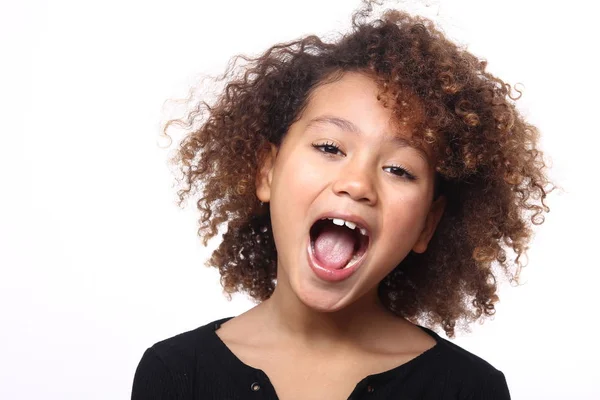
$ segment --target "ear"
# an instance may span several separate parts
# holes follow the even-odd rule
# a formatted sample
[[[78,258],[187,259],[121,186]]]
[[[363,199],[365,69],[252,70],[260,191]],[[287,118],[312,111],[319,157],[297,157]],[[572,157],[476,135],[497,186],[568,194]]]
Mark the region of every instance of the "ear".
[[[270,147],[264,148],[260,156],[258,170],[255,183],[256,185],[256,195],[261,202],[267,203],[270,201],[271,193],[271,186],[273,175],[273,170],[278,149],[274,144],[270,143]]]
[[[417,253],[423,253],[426,251],[428,244],[432,237],[443,214],[446,204],[446,198],[443,196],[439,196],[432,204],[426,219],[424,227],[418,239],[413,248],[413,251]]]

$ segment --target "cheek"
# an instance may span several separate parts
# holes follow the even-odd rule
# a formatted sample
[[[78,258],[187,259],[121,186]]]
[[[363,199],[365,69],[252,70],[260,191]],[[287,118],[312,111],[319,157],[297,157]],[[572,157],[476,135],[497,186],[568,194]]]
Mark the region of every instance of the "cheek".
[[[273,177],[272,187],[271,208],[274,234],[277,233],[281,240],[289,238],[295,240],[302,239],[298,236],[304,233],[298,228],[307,223],[307,212],[316,195],[322,175],[309,166],[306,161],[299,160],[290,155],[286,158],[282,158],[283,162],[276,166],[276,171]]]
[[[425,207],[426,201],[425,196],[416,192],[414,193],[408,193],[389,202],[383,219],[384,230],[391,234],[387,237],[393,237],[397,241],[401,239],[403,243],[407,241],[411,242],[417,238],[422,230],[426,215],[427,207]],[[412,245],[413,243],[406,243]]]
[[[279,166],[278,172],[278,189],[283,197],[293,201],[297,200],[301,202],[304,199],[311,196],[324,181],[325,177],[325,172],[322,166],[317,165],[310,157],[310,154],[304,154],[298,151],[290,153]]]

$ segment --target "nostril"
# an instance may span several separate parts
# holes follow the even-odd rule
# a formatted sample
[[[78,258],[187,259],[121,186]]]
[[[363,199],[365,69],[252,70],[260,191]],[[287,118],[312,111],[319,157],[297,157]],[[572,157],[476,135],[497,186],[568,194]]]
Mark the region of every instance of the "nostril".
[[[370,203],[374,203],[377,197],[373,181],[362,173],[360,172],[350,171],[344,174],[343,178],[340,179],[334,184],[333,189],[338,195],[346,195],[357,201]]]

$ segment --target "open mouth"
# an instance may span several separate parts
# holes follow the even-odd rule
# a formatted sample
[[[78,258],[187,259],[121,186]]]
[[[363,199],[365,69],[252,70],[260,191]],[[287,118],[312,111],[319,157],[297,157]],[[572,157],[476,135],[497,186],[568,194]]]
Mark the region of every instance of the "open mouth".
[[[348,222],[341,219],[331,218],[324,218],[315,222],[310,230],[310,245],[314,260],[322,268],[330,271],[347,269],[357,264],[364,256],[369,246],[369,237],[367,231],[354,223]]]

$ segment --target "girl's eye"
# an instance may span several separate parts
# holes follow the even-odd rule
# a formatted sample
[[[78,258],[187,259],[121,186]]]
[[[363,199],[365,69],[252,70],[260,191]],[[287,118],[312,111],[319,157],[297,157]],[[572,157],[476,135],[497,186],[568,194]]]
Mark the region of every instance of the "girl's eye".
[[[391,169],[392,174],[400,178],[408,179],[410,181],[415,181],[417,178],[410,171],[405,168],[398,165],[392,165],[383,169]],[[322,144],[312,144],[312,146],[320,151],[329,155],[337,155],[338,153],[342,153],[339,148],[335,144],[330,142],[327,142]]]
[[[341,152],[338,147],[334,144],[329,142],[322,144],[313,144],[312,146],[322,152],[325,153],[334,155]]]
[[[400,166],[394,165],[395,166],[385,167],[385,169],[391,169],[393,174],[399,177],[403,177],[411,181],[415,181],[416,177],[406,169]]]

